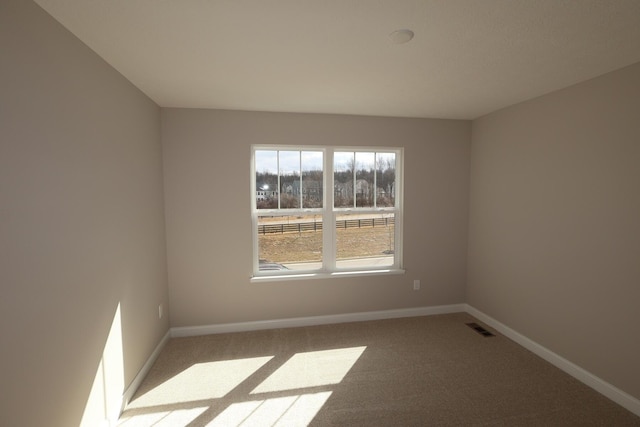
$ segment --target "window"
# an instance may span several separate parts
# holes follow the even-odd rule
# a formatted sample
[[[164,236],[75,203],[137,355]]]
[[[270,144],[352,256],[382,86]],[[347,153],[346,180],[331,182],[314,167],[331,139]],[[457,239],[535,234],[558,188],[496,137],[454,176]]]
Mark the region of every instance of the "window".
[[[254,277],[285,276],[318,276],[362,272],[393,272],[401,269],[402,205],[402,149],[308,147],[274,146],[253,146],[251,187],[254,246]]]

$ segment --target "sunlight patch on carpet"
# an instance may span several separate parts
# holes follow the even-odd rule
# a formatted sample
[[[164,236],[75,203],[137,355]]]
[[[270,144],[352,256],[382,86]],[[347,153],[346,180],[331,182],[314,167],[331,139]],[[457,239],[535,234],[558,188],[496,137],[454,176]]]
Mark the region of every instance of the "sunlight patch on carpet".
[[[157,427],[180,427],[189,425],[194,420],[208,409],[210,407],[206,406],[204,407],[200,407],[188,409],[180,409],[169,411],[156,412],[128,417],[124,417],[118,425],[118,427],[146,427],[150,426]]]
[[[311,387],[332,385],[340,383],[367,347],[357,347],[298,353],[293,356],[264,381],[253,390],[251,394],[290,390]]]
[[[312,420],[331,395],[331,391],[298,395],[237,403],[232,404],[207,425],[207,427],[236,427],[265,426],[284,427],[307,426]]]
[[[212,427],[287,426],[308,426],[334,392],[325,388],[340,384],[367,348],[362,346],[298,353],[292,356],[249,393],[236,389],[276,356],[270,356],[198,363],[193,365],[136,398],[127,408],[131,415],[123,414],[119,427],[160,426],[183,427],[195,423]],[[232,398],[229,405],[220,412],[215,407],[215,399]],[[319,390],[307,390],[315,387],[324,387]],[[183,406],[198,406],[189,409]],[[237,397],[228,394],[233,391]]]
[[[195,364],[146,393],[131,402],[128,408],[137,408],[206,400],[223,397],[272,359],[273,356],[261,357],[201,363]]]

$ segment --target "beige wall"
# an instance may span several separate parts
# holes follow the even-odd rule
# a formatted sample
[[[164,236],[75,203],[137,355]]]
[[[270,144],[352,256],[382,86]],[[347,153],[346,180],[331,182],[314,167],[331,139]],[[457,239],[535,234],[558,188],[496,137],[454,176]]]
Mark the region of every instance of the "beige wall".
[[[470,123],[465,121],[176,109],[160,109],[32,2],[6,0],[0,4],[0,335],[3,339],[0,363],[3,392],[0,402],[0,425],[76,425],[80,421],[118,303],[122,313],[123,384],[128,386],[169,327],[168,318],[157,319],[158,304],[170,305],[171,326],[190,326],[450,304],[466,302],[634,396],[640,399],[640,340],[636,340],[640,297],[640,120],[640,64],[492,114]],[[404,259],[405,275],[250,284],[251,254],[249,164],[251,143],[268,144],[401,146],[405,147],[405,216]],[[163,211],[166,215],[169,290],[167,286]],[[412,279],[422,280],[422,291],[412,291]],[[164,207],[163,202],[161,136],[164,153]]]
[[[640,63],[577,85],[488,115],[473,122],[468,286],[467,297],[468,303],[636,398],[640,398],[640,334],[640,173]]]
[[[118,303],[121,307],[124,374],[121,384],[129,384],[168,329],[168,318],[158,320],[158,303],[167,304],[159,108],[31,1],[3,1],[0,5],[0,205],[0,367],[1,373],[0,426],[73,426],[79,424]]]
[[[162,122],[169,277],[172,326],[190,326],[438,305],[463,302],[466,276],[470,126],[469,121],[382,118],[370,117],[219,111],[212,110],[162,109]],[[259,283],[249,283],[252,270],[252,246],[250,204],[250,144],[288,144],[401,146],[405,147],[405,210],[404,257],[405,275]],[[412,291],[412,279],[422,280],[422,291]]]

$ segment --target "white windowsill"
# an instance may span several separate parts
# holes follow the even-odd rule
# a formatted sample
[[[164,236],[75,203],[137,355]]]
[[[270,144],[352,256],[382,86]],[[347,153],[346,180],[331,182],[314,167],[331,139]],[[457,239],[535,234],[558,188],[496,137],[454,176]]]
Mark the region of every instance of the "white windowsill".
[[[405,274],[405,269],[385,269],[383,270],[367,270],[347,271],[325,272],[316,272],[289,274],[255,276],[251,277],[250,282],[253,283],[257,283],[279,281],[296,280],[323,279],[353,277],[367,276],[386,275],[394,275]]]

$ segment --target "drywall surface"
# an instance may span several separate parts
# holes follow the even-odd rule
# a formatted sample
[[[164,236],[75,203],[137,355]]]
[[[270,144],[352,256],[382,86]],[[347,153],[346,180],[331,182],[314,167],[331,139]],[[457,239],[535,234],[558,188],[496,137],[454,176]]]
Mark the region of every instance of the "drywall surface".
[[[574,86],[491,114],[473,121],[468,280],[467,302],[473,306],[636,398],[640,398],[640,342],[638,338],[640,281],[640,63]]]
[[[77,426],[86,407],[97,411],[83,421],[88,425],[100,425],[104,420],[104,396],[87,405],[95,378],[94,397],[106,391],[111,411],[118,410],[117,401],[168,329],[168,318],[158,319],[158,305],[167,301],[159,108],[35,4],[29,1],[3,1],[0,5],[0,215],[0,334],[2,341],[0,356],[2,391],[0,402],[0,426]],[[105,368],[104,385],[100,374],[100,367]],[[109,336],[109,354],[103,354]]]
[[[467,245],[470,127],[469,121],[412,119],[301,114],[242,112],[196,109],[168,109],[162,108],[162,125],[171,324],[176,327],[277,319],[461,303],[464,299]],[[404,185],[404,275],[379,276],[258,283],[251,283],[252,259],[250,170],[251,144],[267,144],[404,147],[405,162]],[[412,279],[421,279],[421,291],[412,291]]]

